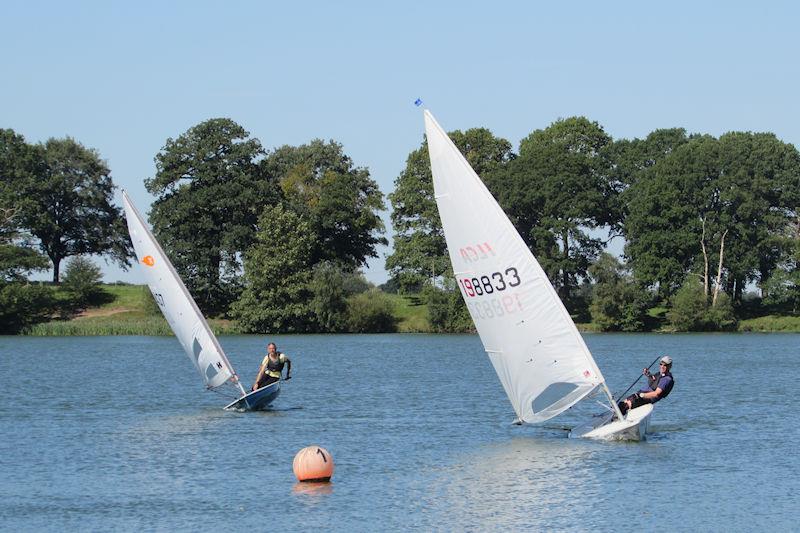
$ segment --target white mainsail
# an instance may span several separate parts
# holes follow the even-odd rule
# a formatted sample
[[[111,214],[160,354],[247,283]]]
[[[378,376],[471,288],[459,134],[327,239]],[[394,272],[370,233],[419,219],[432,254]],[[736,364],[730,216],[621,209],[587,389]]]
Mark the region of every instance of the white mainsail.
[[[244,394],[235,372],[214,334],[168,258],[146,225],[125,191],[122,192],[128,228],[137,258],[142,267],[148,285],[163,314],[184,350],[201,375],[208,388],[215,388],[225,384],[228,379],[233,378],[243,395]]]
[[[604,383],[604,379],[575,325],[543,270],[510,221],[478,176],[428,110],[424,116],[436,200],[455,277],[486,351],[520,421],[530,423],[545,421],[567,409]]]

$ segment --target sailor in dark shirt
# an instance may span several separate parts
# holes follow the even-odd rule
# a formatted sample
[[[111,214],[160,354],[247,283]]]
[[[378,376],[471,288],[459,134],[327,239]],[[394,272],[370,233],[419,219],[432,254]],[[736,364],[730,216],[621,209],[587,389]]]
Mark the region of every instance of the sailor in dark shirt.
[[[623,415],[630,409],[634,409],[647,403],[655,403],[668,396],[672,389],[674,384],[674,380],[671,372],[672,360],[670,356],[663,356],[660,361],[660,372],[656,374],[650,374],[649,369],[643,369],[643,373],[648,379],[649,386],[630,396],[624,400],[619,402],[618,405]]]

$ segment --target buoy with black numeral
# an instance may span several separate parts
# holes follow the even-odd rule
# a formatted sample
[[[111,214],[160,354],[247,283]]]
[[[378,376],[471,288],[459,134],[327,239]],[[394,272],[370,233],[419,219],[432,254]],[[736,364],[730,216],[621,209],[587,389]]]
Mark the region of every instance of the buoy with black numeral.
[[[299,451],[296,455],[293,461],[293,470],[297,479],[302,482],[327,482],[331,479],[334,469],[334,464],[332,456],[326,449],[319,446],[309,446]]]

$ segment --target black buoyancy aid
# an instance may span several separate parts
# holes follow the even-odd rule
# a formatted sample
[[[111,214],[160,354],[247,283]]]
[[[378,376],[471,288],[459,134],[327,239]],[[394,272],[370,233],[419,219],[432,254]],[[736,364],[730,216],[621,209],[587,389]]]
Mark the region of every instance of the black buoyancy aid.
[[[266,367],[267,372],[274,372],[281,373],[284,367],[285,363],[284,361],[281,361],[281,357],[283,354],[279,352],[276,353],[277,357],[274,361],[269,355],[267,358],[267,369]]]
[[[663,390],[661,394],[657,400],[663,399],[667,397],[671,391],[674,385],[674,379],[669,371],[665,373],[660,373],[656,375],[651,376],[652,378],[649,385],[652,390],[656,390],[660,381],[662,377],[668,377],[670,378],[668,383]]]

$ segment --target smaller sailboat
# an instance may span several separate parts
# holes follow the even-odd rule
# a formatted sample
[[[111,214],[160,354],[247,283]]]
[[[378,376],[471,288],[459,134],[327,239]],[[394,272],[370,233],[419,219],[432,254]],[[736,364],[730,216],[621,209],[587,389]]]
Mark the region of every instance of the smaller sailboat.
[[[518,423],[539,423],[558,415],[595,391],[604,394],[610,405],[608,413],[572,430],[571,437],[639,440],[644,438],[652,408],[651,403],[632,410],[623,416],[587,346],[544,271],[493,196],[429,111],[425,110],[424,117],[436,201],[456,281],[490,360],[516,413]]]
[[[171,263],[124,190],[122,194],[128,228],[138,262],[142,267],[149,288],[160,309],[185,352],[200,374],[207,388],[212,391],[224,387],[233,388],[239,397],[224,408],[250,411],[265,409],[280,394],[280,381],[249,393],[244,390],[234,369],[204,317]]]

